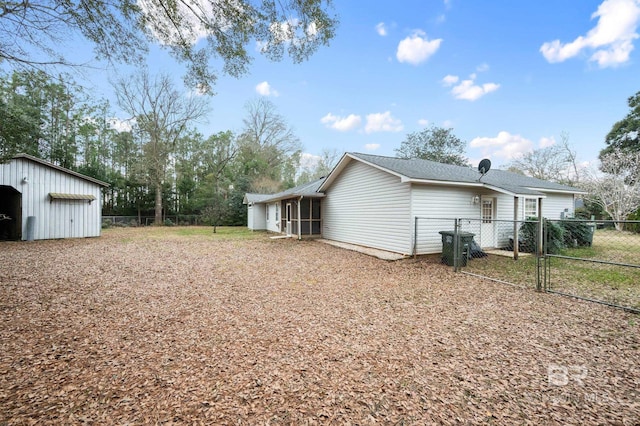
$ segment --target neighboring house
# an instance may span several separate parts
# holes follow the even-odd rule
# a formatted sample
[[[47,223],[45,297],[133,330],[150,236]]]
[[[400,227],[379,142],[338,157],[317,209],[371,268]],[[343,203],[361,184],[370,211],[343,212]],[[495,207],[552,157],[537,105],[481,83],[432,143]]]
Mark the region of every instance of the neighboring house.
[[[491,170],[482,176],[476,169],[417,159],[403,159],[356,153],[346,153],[328,176],[317,187],[317,197],[322,197],[319,218],[321,225],[320,235],[326,239],[365,246],[403,254],[415,254],[435,253],[441,251],[441,230],[453,230],[453,218],[466,218],[482,247],[501,247],[507,245],[514,228],[513,221],[535,216],[556,219],[573,215],[575,195],[583,192],[578,189],[501,170]],[[419,218],[418,239],[415,247],[416,216]],[[271,229],[267,225],[264,229],[282,232],[282,226]],[[500,220],[509,221],[508,226],[500,227]]]
[[[318,193],[318,188],[326,178],[322,178],[275,194],[263,194],[247,193],[244,198],[243,203],[248,205],[248,227],[252,230],[266,230],[300,238],[305,237],[320,237],[322,232],[321,221],[321,201],[325,194]]]
[[[30,155],[20,154],[8,162],[0,165],[0,214],[4,220],[0,220],[0,240],[54,239],[61,238],[101,236],[101,188],[109,184],[52,164]]]

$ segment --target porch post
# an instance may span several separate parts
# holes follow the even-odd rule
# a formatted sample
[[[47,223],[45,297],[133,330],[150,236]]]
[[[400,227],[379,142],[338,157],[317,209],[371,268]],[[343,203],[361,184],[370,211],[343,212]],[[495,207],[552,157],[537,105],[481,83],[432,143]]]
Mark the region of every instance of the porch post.
[[[513,231],[513,259],[518,261],[519,253],[519,236],[518,238],[519,230],[518,222],[519,214],[519,197],[514,195],[514,213],[513,220],[514,218]]]
[[[303,197],[304,196],[301,196],[298,201],[297,206],[297,220],[298,224],[297,226],[298,240],[301,240],[301,204]]]

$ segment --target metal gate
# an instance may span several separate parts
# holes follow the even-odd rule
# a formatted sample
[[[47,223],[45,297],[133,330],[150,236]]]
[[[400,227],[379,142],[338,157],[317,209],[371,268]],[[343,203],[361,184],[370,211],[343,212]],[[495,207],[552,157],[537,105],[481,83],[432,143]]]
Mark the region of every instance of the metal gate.
[[[603,221],[568,219],[554,221],[546,220],[544,228],[544,289],[548,292],[568,296],[619,308],[640,314],[640,232],[640,221]]]

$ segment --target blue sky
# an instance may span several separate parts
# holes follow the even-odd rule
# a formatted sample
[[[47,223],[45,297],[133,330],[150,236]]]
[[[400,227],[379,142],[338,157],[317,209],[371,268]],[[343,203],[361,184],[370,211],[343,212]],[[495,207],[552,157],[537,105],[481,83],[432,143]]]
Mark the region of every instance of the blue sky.
[[[324,148],[392,156],[407,134],[432,125],[453,128],[454,134],[467,143],[467,155],[474,165],[482,158],[490,158],[494,165],[504,165],[524,152],[559,142],[561,133],[566,131],[582,162],[593,161],[604,146],[604,138],[614,123],[628,113],[627,98],[640,90],[640,58],[638,32],[640,20],[640,0],[547,0],[529,1],[497,0],[486,2],[466,0],[432,0],[384,2],[338,1],[332,6],[341,21],[335,38],[303,64],[294,64],[288,59],[274,63],[262,58],[255,45],[255,59],[248,74],[239,79],[221,75],[217,81],[207,122],[198,126],[205,135],[224,130],[241,131],[246,103],[258,96],[267,96],[293,128],[310,156],[319,155]],[[151,71],[170,73],[180,85],[183,68],[177,65],[163,52],[154,48],[149,58]],[[93,76],[96,92],[113,100],[105,81],[118,77],[114,70]]]

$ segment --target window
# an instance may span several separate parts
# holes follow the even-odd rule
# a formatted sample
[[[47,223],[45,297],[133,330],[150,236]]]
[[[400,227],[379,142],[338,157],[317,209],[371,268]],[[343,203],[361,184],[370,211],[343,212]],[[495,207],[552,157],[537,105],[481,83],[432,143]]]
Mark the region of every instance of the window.
[[[525,220],[531,217],[538,217],[538,200],[534,198],[525,198],[524,203],[524,218]]]
[[[279,220],[279,203],[277,203],[275,207],[275,221],[278,222]]]
[[[493,215],[493,201],[491,200],[483,200],[482,203],[482,208],[481,212],[482,216],[482,223],[492,223]]]
[[[265,204],[266,212],[266,221],[269,221],[269,205],[267,204]]]

